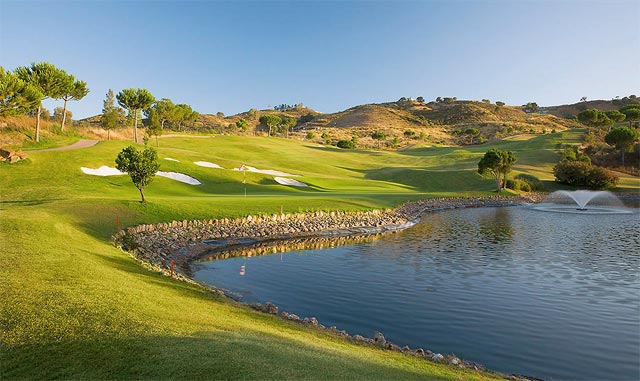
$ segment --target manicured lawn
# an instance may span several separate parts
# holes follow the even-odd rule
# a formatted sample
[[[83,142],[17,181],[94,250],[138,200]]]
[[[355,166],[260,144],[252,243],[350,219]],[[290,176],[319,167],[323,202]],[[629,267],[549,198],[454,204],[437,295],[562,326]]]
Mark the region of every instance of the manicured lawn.
[[[306,143],[273,138],[222,137],[210,138],[161,138],[158,156],[174,158],[181,162],[161,160],[161,170],[185,173],[204,183],[196,187],[158,176],[146,191],[148,204],[139,204],[138,193],[127,176],[99,177],[82,174],[80,167],[114,166],[115,155],[129,143],[115,140],[82,150],[30,153],[28,161],[13,165],[0,164],[0,229],[3,306],[0,314],[1,378],[199,379],[206,378],[243,379],[488,379],[488,375],[467,372],[387,351],[352,344],[321,331],[307,328],[244,308],[201,287],[172,280],[148,270],[110,244],[110,236],[116,232],[117,220],[122,227],[163,221],[238,216],[250,214],[337,209],[355,210],[390,207],[408,200],[457,194],[491,194],[494,183],[475,174],[478,159],[492,146],[424,148],[395,152],[352,151],[318,147]],[[550,168],[557,159],[555,144],[576,138],[569,132],[501,142],[493,146],[515,150],[519,160],[514,170],[551,180]],[[246,173],[248,197],[244,198],[243,173],[229,170],[243,164],[303,175],[297,179],[310,185],[307,189],[278,185],[270,175]],[[228,168],[224,170],[199,167],[193,161],[209,161]],[[621,184],[639,189],[639,180],[626,176]]]

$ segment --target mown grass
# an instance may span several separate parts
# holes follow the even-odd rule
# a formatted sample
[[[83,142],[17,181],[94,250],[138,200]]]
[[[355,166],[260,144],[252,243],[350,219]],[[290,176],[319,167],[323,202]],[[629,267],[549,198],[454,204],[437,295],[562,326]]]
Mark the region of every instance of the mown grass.
[[[163,160],[161,170],[187,173],[204,183],[195,187],[159,177],[147,189],[148,204],[139,204],[137,192],[127,177],[99,177],[84,175],[79,167],[114,166],[114,157],[129,142],[111,141],[87,149],[51,152],[30,152],[29,160],[15,165],[0,165],[0,238],[3,253],[0,257],[0,272],[4,300],[0,315],[0,362],[2,379],[96,378],[107,379],[225,378],[229,379],[489,379],[487,374],[466,372],[406,356],[349,343],[326,332],[306,328],[253,311],[196,286],[175,281],[145,269],[132,258],[112,246],[108,240],[117,227],[174,220],[240,216],[250,214],[339,209],[355,210],[390,207],[408,200],[447,195],[492,194],[494,183],[475,174],[477,161],[490,146],[424,148],[395,152],[350,151],[322,148],[298,142],[272,138],[220,137],[212,138],[169,138],[160,140],[159,156],[180,159],[180,163]],[[544,180],[551,179],[550,169],[557,158],[554,145],[576,138],[575,133],[567,132],[521,140],[511,139],[493,146],[515,150],[519,160],[515,171],[533,174]],[[193,161],[209,161],[230,169],[245,164],[264,169],[273,169],[302,175],[299,180],[310,184],[310,188],[295,188],[279,185],[269,176],[247,172],[247,198],[244,193],[242,172],[197,167]],[[626,176],[623,183],[638,190],[638,179]]]

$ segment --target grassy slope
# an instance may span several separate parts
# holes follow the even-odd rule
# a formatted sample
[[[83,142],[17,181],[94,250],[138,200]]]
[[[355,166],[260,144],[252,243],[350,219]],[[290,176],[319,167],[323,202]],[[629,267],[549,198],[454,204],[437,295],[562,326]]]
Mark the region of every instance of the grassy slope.
[[[2,378],[271,378],[468,379],[486,377],[384,351],[354,345],[321,332],[291,324],[238,306],[199,287],[184,284],[152,273],[109,244],[109,238],[116,230],[116,218],[125,226],[148,222],[279,212],[320,209],[357,209],[392,206],[406,200],[461,192],[489,192],[494,184],[474,174],[476,163],[489,146],[458,148],[424,148],[399,152],[364,152],[319,148],[292,141],[270,138],[221,137],[210,139],[180,138],[162,139],[159,156],[180,159],[180,163],[163,160],[161,170],[184,172],[204,182],[198,188],[160,177],[147,188],[148,205],[137,203],[137,192],[127,177],[93,177],[80,173],[79,166],[112,165],[117,152],[130,143],[111,141],[83,150],[31,153],[29,161],[13,165],[0,165],[0,240],[3,246],[0,269],[5,300],[0,316]],[[516,170],[535,174],[544,179],[552,179],[549,170],[558,155],[553,150],[557,140],[570,141],[578,136],[569,132],[522,140],[514,139],[497,144],[501,147],[516,150],[519,160]],[[243,164],[301,174],[300,180],[309,183],[311,188],[299,189],[277,185],[270,176],[247,173],[248,198],[244,198],[240,172],[199,167],[191,163],[198,160],[209,161],[230,168]],[[637,178],[625,178],[623,185],[639,187]]]

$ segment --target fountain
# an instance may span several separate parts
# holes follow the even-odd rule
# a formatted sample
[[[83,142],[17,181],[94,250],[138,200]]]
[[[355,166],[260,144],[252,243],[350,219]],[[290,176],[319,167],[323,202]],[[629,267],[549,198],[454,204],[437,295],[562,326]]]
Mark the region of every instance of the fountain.
[[[560,190],[552,193],[548,196],[539,204],[534,207],[538,210],[570,213],[574,212],[592,214],[612,214],[631,213],[631,210],[627,209],[617,196],[608,191],[598,191],[580,190],[572,191]]]

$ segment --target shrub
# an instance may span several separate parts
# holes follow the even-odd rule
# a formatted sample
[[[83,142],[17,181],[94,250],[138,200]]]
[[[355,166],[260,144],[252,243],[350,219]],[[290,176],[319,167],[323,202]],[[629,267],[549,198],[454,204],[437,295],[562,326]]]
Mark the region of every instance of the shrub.
[[[411,137],[415,135],[415,131],[411,130],[408,130],[404,131],[404,136],[409,137]]]
[[[341,140],[337,142],[337,147],[345,149],[352,149],[355,147],[354,143],[350,140]]]
[[[307,140],[310,140],[314,138],[315,136],[316,135],[312,132],[307,132],[306,137]]]
[[[329,135],[325,132],[323,132],[321,136],[322,139],[328,139],[329,137]]]
[[[531,185],[527,182],[522,180],[514,179],[515,180],[508,179],[506,183],[506,188],[518,191],[532,192],[532,188]]]
[[[617,176],[603,168],[594,166],[586,162],[574,161],[561,161],[554,166],[553,171],[557,181],[566,184],[578,187],[585,187],[591,189],[603,189],[615,187],[619,179]]]
[[[544,186],[542,182],[536,177],[532,175],[524,174],[519,174],[514,177],[514,179],[519,180],[525,182],[530,186],[532,192],[533,191],[540,191],[544,190]]]

